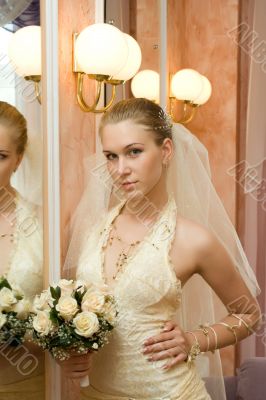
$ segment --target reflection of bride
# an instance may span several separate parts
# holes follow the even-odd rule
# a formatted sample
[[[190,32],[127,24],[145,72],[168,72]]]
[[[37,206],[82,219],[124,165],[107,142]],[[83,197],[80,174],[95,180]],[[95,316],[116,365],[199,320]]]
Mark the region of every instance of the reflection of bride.
[[[208,380],[208,390],[214,400],[223,400],[225,396],[218,349],[233,344],[247,336],[257,324],[260,312],[254,296],[258,287],[233,227],[222,206],[211,183],[205,149],[196,138],[180,125],[173,126],[159,106],[145,99],[130,99],[117,104],[103,116],[100,127],[100,136],[106,163],[97,164],[93,171],[88,190],[76,214],[76,224],[66,264],[68,269],[78,264],[77,277],[83,280],[91,280],[100,286],[107,284],[116,297],[119,315],[118,321],[108,344],[95,355],[84,357],[77,362],[74,358],[63,365],[70,377],[75,378],[88,369],[88,359],[92,359],[92,367],[89,372],[90,386],[82,391],[82,398],[90,400],[162,399],[183,400],[205,400],[210,399],[201,376]],[[214,293],[218,294],[227,310],[227,316],[220,320],[214,315],[213,300]],[[238,299],[245,298],[249,306],[244,309]]]
[[[31,299],[34,295],[42,290],[42,232],[40,222],[40,208],[21,196],[11,185],[10,181],[12,175],[20,165],[27,145],[27,130],[25,118],[18,112],[16,108],[4,102],[0,102],[0,252],[1,256],[0,275],[5,275],[11,284],[19,287],[27,298]],[[34,345],[26,345],[19,349],[19,357],[11,347],[0,352],[0,399],[21,400],[44,399],[43,355]],[[25,369],[23,362],[26,357],[32,361],[31,366]]]

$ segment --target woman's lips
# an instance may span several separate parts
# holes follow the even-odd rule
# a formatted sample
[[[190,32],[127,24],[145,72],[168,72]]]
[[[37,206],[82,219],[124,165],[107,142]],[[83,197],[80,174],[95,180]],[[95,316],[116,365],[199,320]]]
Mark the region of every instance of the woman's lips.
[[[137,182],[138,181],[134,182],[126,182],[122,184],[122,187],[126,189],[129,189],[133,187]]]

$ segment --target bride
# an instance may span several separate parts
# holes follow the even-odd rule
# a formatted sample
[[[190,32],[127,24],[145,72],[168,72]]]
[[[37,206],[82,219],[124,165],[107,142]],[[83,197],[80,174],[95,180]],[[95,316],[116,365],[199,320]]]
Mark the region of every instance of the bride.
[[[81,398],[91,400],[161,399],[184,400],[208,400],[211,392],[216,400],[225,399],[218,349],[235,344],[254,332],[260,320],[260,310],[255,297],[259,290],[254,276],[232,225],[219,201],[210,180],[205,149],[196,138],[180,125],[173,126],[161,108],[154,103],[145,99],[131,99],[118,102],[102,118],[99,131],[105,163],[98,164],[90,171],[99,181],[91,185],[76,215],[76,226],[70,246],[67,264],[71,268],[78,257],[76,277],[83,280],[91,280],[100,286],[107,285],[115,296],[118,308],[118,321],[108,344],[94,355],[74,357],[60,365],[72,380],[89,374],[90,386],[82,390]],[[228,314],[221,319],[213,320],[213,299],[214,293],[220,298]],[[245,298],[245,308],[240,300]],[[108,176],[103,172],[106,165]],[[209,378],[208,391],[205,385]]]
[[[22,114],[13,106],[5,102],[0,101],[0,251],[1,257],[0,276],[4,275],[13,287],[18,287],[30,301],[42,288],[42,235],[38,216],[39,214],[38,208],[20,195],[11,184],[12,174],[19,168],[25,153],[28,139],[26,121]],[[0,399],[11,400],[44,399],[44,385],[43,362],[41,352],[32,345],[23,346],[20,350],[20,356],[16,355],[14,349],[10,348],[1,351],[0,358]],[[22,364],[23,354],[33,356],[37,363],[31,363],[36,367],[24,371]]]

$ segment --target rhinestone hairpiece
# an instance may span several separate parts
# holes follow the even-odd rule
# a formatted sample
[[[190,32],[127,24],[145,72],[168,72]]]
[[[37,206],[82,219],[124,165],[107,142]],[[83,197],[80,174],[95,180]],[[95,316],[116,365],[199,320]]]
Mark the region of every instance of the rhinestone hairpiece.
[[[162,109],[159,112],[159,118],[161,119],[162,123],[163,124],[154,127],[155,130],[160,129],[171,129],[173,127],[173,123],[171,118],[169,114]]]

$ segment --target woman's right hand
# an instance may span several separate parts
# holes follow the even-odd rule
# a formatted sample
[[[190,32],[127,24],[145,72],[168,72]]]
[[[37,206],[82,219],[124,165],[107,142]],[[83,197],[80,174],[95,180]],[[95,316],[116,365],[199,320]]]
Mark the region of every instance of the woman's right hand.
[[[92,359],[93,353],[88,353],[84,355],[77,354],[73,354],[68,360],[60,361],[57,360],[58,364],[61,366],[63,374],[70,379],[80,379],[89,375],[90,367],[91,369]]]

